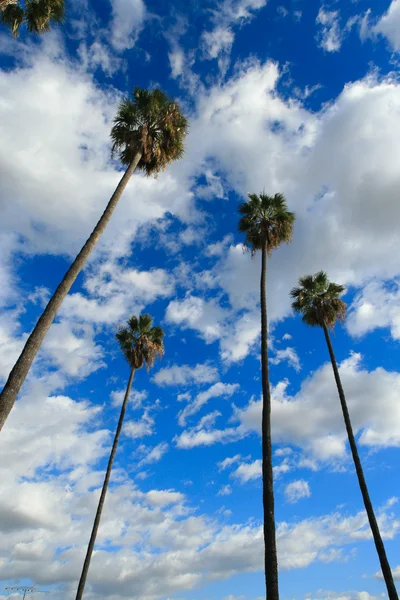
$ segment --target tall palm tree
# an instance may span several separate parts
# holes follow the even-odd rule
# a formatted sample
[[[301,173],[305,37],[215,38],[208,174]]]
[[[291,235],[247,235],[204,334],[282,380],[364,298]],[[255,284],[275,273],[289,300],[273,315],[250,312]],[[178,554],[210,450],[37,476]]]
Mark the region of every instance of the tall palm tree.
[[[263,487],[264,527],[265,557],[265,575],[267,595],[267,600],[279,600],[278,573],[278,566],[276,546],[272,459],[271,424],[271,401],[268,362],[268,330],[266,296],[266,280],[267,258],[271,253],[283,243],[291,242],[293,225],[295,218],[294,214],[288,211],[285,197],[281,194],[277,194],[271,197],[265,194],[249,194],[249,201],[241,204],[239,210],[241,217],[239,223],[239,231],[246,235],[245,246],[251,249],[252,255],[261,250],[260,304],[261,308],[261,352],[263,404],[262,411],[262,465]]]
[[[0,0],[0,4],[1,22],[5,25],[10,28],[14,36],[18,36],[21,25],[25,24],[30,33],[34,33],[41,34],[49,31],[52,24],[63,23],[65,9],[64,0],[26,0],[23,4],[18,0]]]
[[[379,559],[388,594],[390,600],[398,600],[398,596],[377,521],[375,515],[365,479],[356,443],[345,397],[336,360],[329,333],[329,329],[333,329],[337,321],[342,322],[346,315],[346,303],[339,298],[344,291],[344,286],[329,282],[326,272],[321,271],[313,275],[306,276],[299,279],[299,286],[291,289],[291,296],[294,300],[292,304],[293,309],[302,315],[302,320],[308,325],[321,327],[324,332],[339,396],[348,438],[360,488]]]
[[[127,168],[99,221],[54,293],[36,324],[11,372],[0,396],[0,431],[4,424],[16,400],[17,396],[43,340],[55,317],[63,301],[105,229],[133,173],[137,169],[144,171],[149,176],[165,169],[167,164],[181,157],[183,153],[183,143],[188,129],[187,122],[177,103],[173,102],[160,90],[147,91],[136,88],[132,98],[126,98],[121,101],[111,132],[113,155],[117,154],[120,160]]]
[[[163,338],[165,333],[161,327],[152,327],[152,318],[148,313],[139,317],[133,316],[128,320],[126,328],[121,328],[116,335],[123,353],[130,367],[130,374],[117,428],[109,459],[106,473],[91,534],[85,559],[76,595],[76,600],[81,600],[84,590],[91,559],[96,539],[111,473],[121,431],[135,371],[139,369],[144,365],[149,369],[154,363],[157,357],[161,357],[164,352]]]

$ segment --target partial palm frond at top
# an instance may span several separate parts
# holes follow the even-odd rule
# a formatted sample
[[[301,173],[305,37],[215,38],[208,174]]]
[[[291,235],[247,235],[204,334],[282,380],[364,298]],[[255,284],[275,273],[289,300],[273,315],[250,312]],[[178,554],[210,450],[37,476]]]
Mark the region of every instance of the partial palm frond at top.
[[[31,33],[41,34],[49,31],[52,24],[62,23],[64,18],[65,8],[64,0],[27,0],[23,3],[16,0],[0,0],[0,4],[1,22],[5,25],[10,28],[14,36],[17,37],[21,27],[24,23],[28,31]]]
[[[269,254],[283,243],[291,242],[293,229],[293,224],[295,220],[295,215],[288,210],[286,200],[284,194],[277,194],[270,196],[263,193],[259,195],[253,194],[249,194],[249,200],[241,204],[238,209],[241,216],[238,227],[239,231],[246,235],[245,246],[251,249],[252,254],[260,250],[266,245],[267,252]]]
[[[342,322],[346,316],[346,303],[339,298],[345,290],[344,286],[329,281],[327,274],[323,270],[313,275],[309,275],[299,278],[299,287],[294,287],[291,291],[291,296],[293,299],[292,308],[297,312],[302,314],[302,318],[305,323],[311,326],[325,326],[332,329],[337,321]]]
[[[141,158],[137,168],[142,170],[148,175],[156,174],[164,169],[171,162],[182,157],[184,150],[184,140],[188,131],[188,122],[181,112],[179,105],[158,89],[151,91],[137,87],[131,97],[127,97],[120,102],[118,110],[111,133],[113,155],[117,155],[124,165],[129,165],[137,153],[141,152]]]
[[[152,326],[153,318],[148,314],[143,314],[138,317],[133,316],[129,319],[125,328],[120,328],[116,335],[125,358],[132,368],[139,369],[145,364],[147,368],[152,367],[156,359],[164,354],[164,346],[163,344],[164,332],[162,328],[157,326]]]

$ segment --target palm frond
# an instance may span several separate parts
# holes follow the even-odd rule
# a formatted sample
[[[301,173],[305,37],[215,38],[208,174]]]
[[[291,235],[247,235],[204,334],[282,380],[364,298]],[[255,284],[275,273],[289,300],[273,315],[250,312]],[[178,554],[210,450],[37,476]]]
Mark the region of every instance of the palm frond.
[[[151,327],[153,319],[149,314],[145,314],[138,317],[134,316],[130,317],[127,328],[119,328],[116,334],[120,347],[127,361],[132,368],[139,369],[145,364],[147,368],[152,367],[156,359],[164,354],[164,346],[163,344],[164,332],[162,328],[157,326]]]
[[[292,305],[293,310],[301,314],[304,322],[311,326],[325,326],[332,329],[337,321],[342,322],[346,316],[346,304],[339,297],[345,290],[344,286],[330,282],[326,273],[321,271],[313,275],[304,276],[299,279],[299,287],[295,287],[291,290],[290,294],[293,300]]]
[[[22,8],[19,3],[15,3],[7,2],[3,0],[3,1],[0,7],[1,13],[1,20],[2,24],[8,27],[11,31],[14,37],[18,37],[19,31],[21,26],[24,21],[24,12]]]
[[[288,243],[292,240],[293,225],[295,218],[294,214],[288,210],[286,200],[283,194],[276,194],[272,197],[263,193],[259,195],[253,194],[248,195],[249,200],[239,205],[238,210],[241,217],[238,224],[238,231],[245,234],[245,247],[249,248],[253,254],[265,246],[269,254],[283,243]]]
[[[64,0],[25,0],[25,15],[26,25],[29,32],[39,34],[49,32],[51,24],[63,22],[65,9]]]
[[[112,156],[117,155],[123,164],[129,165],[137,153],[141,152],[141,158],[137,167],[149,175],[156,174],[160,171],[165,169],[168,163],[178,159],[183,155],[185,138],[188,130],[188,124],[177,103],[172,101],[160,90],[147,91],[137,87],[133,92],[131,97],[127,97],[120,102],[111,132],[112,146]]]

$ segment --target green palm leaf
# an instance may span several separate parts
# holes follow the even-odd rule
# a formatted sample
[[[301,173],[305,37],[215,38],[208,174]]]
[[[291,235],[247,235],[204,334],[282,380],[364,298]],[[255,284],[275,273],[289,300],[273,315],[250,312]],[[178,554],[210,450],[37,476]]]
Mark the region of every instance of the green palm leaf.
[[[339,297],[345,290],[344,286],[335,283],[329,282],[327,274],[321,271],[313,275],[304,276],[299,279],[299,286],[292,289],[290,294],[293,299],[292,306],[293,310],[301,314],[304,322],[311,326],[325,326],[332,329],[337,321],[342,322],[346,316],[346,304]]]
[[[138,151],[142,154],[138,167],[148,175],[155,174],[166,168],[167,164],[182,157],[184,149],[184,142],[188,129],[187,120],[182,114],[178,105],[172,101],[162,91],[157,89],[152,91],[135,88],[132,97],[125,98],[120,103],[111,133],[113,155],[117,155],[124,165],[129,165]]]
[[[145,364],[148,369],[153,365],[156,359],[164,354],[164,346],[163,344],[164,332],[162,328],[158,326],[152,327],[153,318],[148,314],[138,316],[133,316],[128,320],[126,328],[121,328],[117,331],[116,336],[122,351],[127,361],[134,370],[141,368]]]
[[[267,253],[271,254],[272,250],[278,247],[283,243],[287,243],[291,241],[295,217],[294,213],[288,211],[285,197],[281,194],[275,194],[274,196],[249,194],[249,200],[241,204],[238,209],[241,216],[238,226],[239,231],[246,235],[245,246],[251,250],[252,254],[260,250],[266,245]]]

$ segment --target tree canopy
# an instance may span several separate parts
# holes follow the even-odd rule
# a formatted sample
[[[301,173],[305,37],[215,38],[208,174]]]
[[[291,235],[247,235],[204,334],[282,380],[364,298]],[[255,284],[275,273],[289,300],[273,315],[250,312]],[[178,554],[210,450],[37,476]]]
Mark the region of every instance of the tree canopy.
[[[28,31],[31,33],[41,34],[49,31],[52,24],[63,22],[65,10],[64,0],[25,0],[24,4],[16,0],[0,0],[0,4],[1,22],[5,25],[10,28],[14,36],[17,37],[21,27],[24,23]]]
[[[152,327],[153,318],[148,314],[138,316],[131,316],[127,323],[127,327],[119,329],[116,335],[125,358],[132,368],[139,369],[145,364],[148,369],[154,364],[156,359],[164,354],[164,346],[163,344],[164,332],[162,328],[157,326]]]
[[[329,281],[327,274],[323,271],[320,271],[314,275],[307,275],[299,279],[299,287],[294,287],[291,291],[291,296],[294,300],[291,307],[297,312],[302,314],[302,320],[307,324],[311,326],[325,326],[332,329],[337,321],[342,322],[346,315],[346,303],[340,299],[340,296],[345,290],[344,286]]]
[[[111,138],[113,143],[112,150],[113,155],[117,155],[124,165],[130,164],[137,152],[141,151],[142,155],[137,168],[142,170],[148,175],[156,174],[160,171],[165,169],[168,163],[178,159],[183,155],[185,138],[188,130],[188,124],[177,103],[170,100],[168,96],[158,89],[151,91],[137,87],[131,97],[126,97],[120,102],[111,132]]]
[[[245,243],[245,247],[250,248],[253,255],[260,250],[266,245],[267,253],[271,254],[272,250],[278,247],[283,243],[287,243],[291,241],[292,237],[293,225],[295,218],[294,213],[288,211],[285,197],[282,193],[269,196],[263,193],[259,195],[255,194],[249,194],[249,201],[242,203],[239,207],[239,212],[242,216],[239,221],[238,230],[246,235]]]

